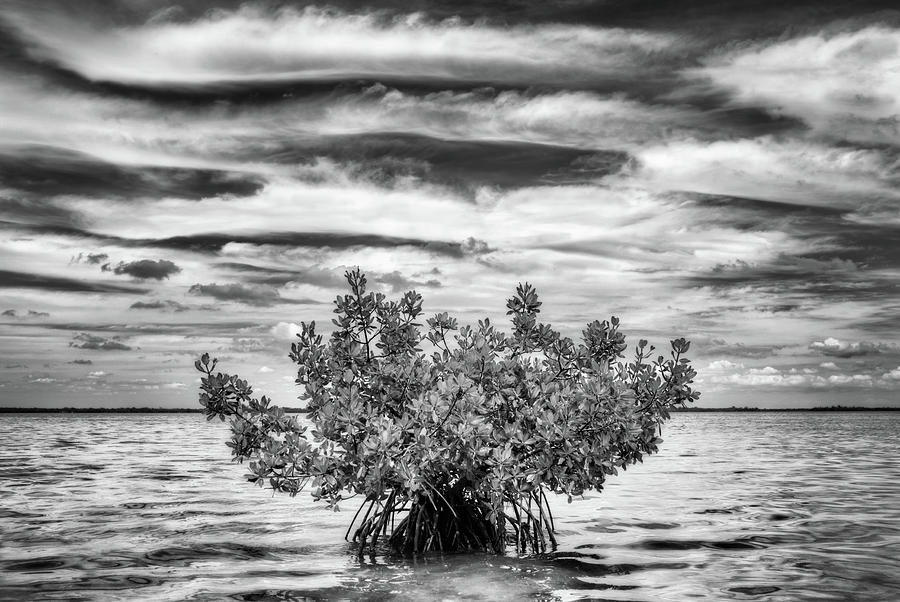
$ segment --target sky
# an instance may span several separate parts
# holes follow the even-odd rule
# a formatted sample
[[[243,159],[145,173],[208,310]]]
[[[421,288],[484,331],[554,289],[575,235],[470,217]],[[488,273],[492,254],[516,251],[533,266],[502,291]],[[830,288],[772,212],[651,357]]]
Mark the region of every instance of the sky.
[[[703,406],[805,407],[827,405],[900,406],[900,13],[890,2],[563,0],[455,1],[426,0],[334,3],[134,0],[5,0],[0,6],[0,406],[196,406],[198,379],[192,361],[206,350],[283,405],[299,406],[288,349],[301,320],[330,324],[333,298],[345,290],[344,271],[359,265],[374,288],[393,296],[417,289],[429,314],[446,311],[469,323],[486,316],[505,324],[505,300],[524,280],[535,285],[544,303],[541,318],[574,338],[588,322],[617,315],[631,344],[644,337],[662,349],[676,336],[689,338]]]

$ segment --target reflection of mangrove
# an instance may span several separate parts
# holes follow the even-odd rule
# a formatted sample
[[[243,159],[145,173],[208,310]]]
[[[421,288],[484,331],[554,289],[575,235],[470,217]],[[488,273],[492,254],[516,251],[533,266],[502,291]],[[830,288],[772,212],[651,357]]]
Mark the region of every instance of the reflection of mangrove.
[[[201,408],[165,408],[143,407],[107,408],[81,407],[62,407],[52,408],[30,407],[0,407],[0,414],[22,413],[26,414],[41,413],[78,413],[125,414],[152,414],[156,413],[173,414],[181,414],[185,413],[198,414],[206,412]],[[869,406],[847,406],[837,405],[806,408],[761,408],[745,406],[713,407],[703,407],[689,406],[672,408],[669,412],[676,413],[690,412],[695,413],[760,412],[872,412],[900,411],[900,407]],[[292,407],[281,407],[287,413],[306,413],[308,408]]]
[[[547,494],[565,494],[569,500],[589,490],[602,491],[606,479],[658,450],[660,426],[674,406],[695,401],[700,395],[690,387],[696,374],[685,355],[690,347],[686,339],[672,339],[670,356],[657,355],[645,339],[638,342],[631,362],[624,359],[627,347],[617,319],[588,323],[578,343],[537,320],[541,304],[533,287],[521,283],[506,305],[513,327],[508,335],[485,318],[475,326],[461,326],[445,312],[423,320],[421,296],[410,290],[398,301],[387,301],[382,293],[367,292],[365,276],[357,269],[346,273],[351,293],[337,297],[332,321],[336,328],[327,338],[317,332],[315,323],[303,323],[289,355],[299,367],[296,380],[310,409],[308,428],[263,397],[255,398],[250,384],[236,376],[216,371],[217,361],[205,353],[194,365],[202,374],[200,400],[209,418],[230,419],[232,458],[248,462],[248,481],[294,496],[308,487],[313,497],[334,508],[351,497],[363,500],[345,535],[358,545],[358,553],[375,551],[380,540],[402,555],[469,550],[502,553],[509,544],[519,552],[545,553],[556,546],[554,521]]]
[[[833,406],[820,406],[809,408],[763,408],[744,406],[716,407],[702,407],[690,406],[673,408],[672,412],[699,412],[703,413],[718,412],[846,412],[851,411],[855,412],[866,411],[876,412],[891,411],[900,411],[900,406],[894,407],[889,407],[879,406],[875,407],[863,406],[851,406],[835,405]]]
[[[102,408],[90,407],[70,407],[46,407],[0,407],[0,413],[10,414],[14,413],[37,414],[43,413],[104,414],[175,414],[192,413],[201,414],[205,411],[201,408],[175,408],[141,407]],[[288,413],[302,413],[307,411],[303,408],[285,407],[284,411]]]

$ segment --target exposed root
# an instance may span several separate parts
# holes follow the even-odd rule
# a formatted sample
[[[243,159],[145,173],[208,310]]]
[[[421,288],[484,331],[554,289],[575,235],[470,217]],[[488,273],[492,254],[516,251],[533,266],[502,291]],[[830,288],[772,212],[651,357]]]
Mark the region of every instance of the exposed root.
[[[500,554],[512,543],[517,553],[543,553],[556,548],[553,520],[546,495],[542,490],[493,500],[478,496],[461,485],[457,484],[442,490],[430,486],[410,498],[394,490],[382,499],[368,499],[361,505],[348,529],[346,537],[353,531],[352,541],[359,544],[358,553],[362,557],[367,550],[374,554],[380,538],[384,537],[393,551],[406,557],[431,552],[455,552],[478,551]],[[356,523],[361,514],[362,520]]]

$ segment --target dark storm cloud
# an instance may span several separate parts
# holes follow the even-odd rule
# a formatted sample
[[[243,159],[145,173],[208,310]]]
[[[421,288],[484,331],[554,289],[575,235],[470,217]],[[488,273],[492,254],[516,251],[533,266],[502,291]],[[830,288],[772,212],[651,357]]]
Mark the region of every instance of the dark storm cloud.
[[[4,270],[0,270],[0,288],[24,288],[37,289],[49,291],[68,292],[113,293],[142,294],[148,292],[148,289],[122,285],[110,284],[103,282],[79,280],[68,278]]]
[[[180,312],[186,311],[191,308],[187,306],[172,300],[153,300],[155,301],[145,302],[139,301],[130,305],[130,309],[147,310],[160,310]]]
[[[124,239],[114,236],[99,234],[76,226],[59,224],[45,223],[22,223],[6,220],[0,220],[0,230],[12,233],[19,233],[27,235],[35,235],[62,236],[77,239],[83,239],[101,243],[121,243]]]
[[[745,287],[782,294],[791,293],[807,297],[862,300],[894,297],[900,290],[900,285],[890,273],[900,262],[900,227],[890,219],[881,220],[862,211],[858,214],[835,208],[802,206],[745,198],[708,195],[687,195],[703,211],[702,220],[746,232],[787,231],[797,242],[798,252],[778,254],[764,261],[753,263],[741,260],[716,265],[710,270],[687,277],[681,283],[688,286],[706,286],[718,289]]]
[[[116,337],[108,338],[87,333],[79,333],[73,337],[69,344],[70,347],[89,350],[112,351],[129,351],[134,348],[121,342],[121,337]]]
[[[222,284],[214,283],[210,284],[196,284],[190,287],[189,292],[194,295],[211,297],[220,301],[233,302],[256,306],[270,306],[282,303],[318,303],[314,301],[285,298],[281,296],[276,288],[263,285],[248,286],[236,283]]]
[[[361,233],[333,232],[265,232],[241,233],[205,233],[156,239],[150,238],[132,239],[97,233],[81,228],[30,224],[21,224],[0,220],[0,230],[19,231],[35,234],[57,235],[131,248],[144,247],[183,250],[204,253],[218,253],[228,243],[240,243],[260,246],[305,247],[342,250],[368,247],[379,248],[392,248],[411,247],[447,257],[462,258],[465,254],[461,243]]]
[[[107,333],[111,339],[118,340],[122,337],[148,335],[179,335],[187,337],[197,337],[199,332],[206,336],[233,335],[235,331],[249,332],[254,331],[264,331],[266,327],[261,327],[259,322],[230,320],[225,322],[213,321],[204,321],[169,323],[158,322],[152,323],[98,323],[94,324],[78,323],[61,323],[41,324],[41,327],[64,332],[82,332],[88,329],[96,333]]]
[[[764,283],[769,286],[790,284],[803,288],[821,284],[826,285],[841,277],[848,279],[848,283],[851,287],[861,267],[852,261],[834,257],[824,260],[801,256],[782,255],[760,265],[752,265],[744,261],[739,260],[729,264],[718,264],[710,271],[703,275],[690,278],[692,285],[717,285],[738,286],[759,283]]]
[[[322,156],[348,165],[350,175],[393,186],[398,179],[412,177],[431,182],[472,190],[485,185],[507,188],[556,183],[571,183],[599,178],[619,171],[629,161],[628,153],[620,151],[598,151],[536,143],[470,140],[448,140],[416,134],[390,133],[372,133],[363,135],[325,137],[305,144],[298,141],[284,142],[282,149],[267,151],[273,144],[267,141],[264,149],[249,149],[251,156],[279,163],[313,162]]]
[[[279,286],[291,282],[324,287],[344,287],[345,279],[340,274],[333,270],[318,268],[288,269],[274,268],[238,262],[223,262],[216,264],[220,267],[242,274],[244,281],[257,284],[265,284]]]
[[[257,177],[217,170],[143,166],[127,166],[112,164],[87,154],[61,148],[40,145],[14,146],[0,145],[0,184],[26,193],[43,196],[72,195],[115,197],[128,199],[145,197],[156,198],[169,196],[190,199],[199,199],[222,195],[249,196],[259,191],[265,184]]]
[[[262,232],[241,234],[212,233],[156,239],[129,240],[126,244],[136,246],[145,246],[212,253],[220,251],[228,243],[240,243],[258,245],[344,249],[368,247],[381,248],[414,247],[438,254],[461,258],[463,254],[459,243],[377,235],[333,232]]]
[[[181,268],[171,261],[167,260],[152,260],[144,259],[130,262],[121,262],[112,269],[113,273],[120,275],[128,275],[134,278],[142,280],[150,279],[161,280],[165,279],[174,274],[181,272]]]
[[[36,196],[22,195],[17,197],[0,196],[0,218],[18,223],[32,224],[36,223],[49,226],[68,227],[76,226],[82,222],[81,217],[77,212],[62,205],[57,200]],[[3,171],[0,171],[0,184],[4,181]]]

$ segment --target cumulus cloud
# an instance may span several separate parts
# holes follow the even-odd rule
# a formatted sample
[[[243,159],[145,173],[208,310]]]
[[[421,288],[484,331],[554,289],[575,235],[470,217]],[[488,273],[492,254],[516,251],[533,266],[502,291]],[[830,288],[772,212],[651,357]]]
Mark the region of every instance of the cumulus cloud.
[[[839,340],[833,337],[829,337],[822,341],[814,341],[810,343],[809,348],[825,355],[843,358],[847,358],[859,356],[874,355],[890,351],[897,351],[897,346],[875,342],[865,341],[852,342]]]
[[[288,340],[292,341],[295,340],[297,335],[301,332],[301,328],[299,324],[288,322],[279,322],[274,326],[273,326],[270,332],[276,338],[282,340]]]
[[[900,29],[878,26],[869,26],[851,31],[811,34],[784,40],[741,47],[725,54],[708,58],[704,66],[688,72],[708,78],[714,83],[730,91],[737,103],[766,106],[773,112],[785,113],[801,118],[824,134],[844,138],[889,142],[895,141],[900,133],[900,96],[896,93],[900,86]]]
[[[745,366],[741,363],[737,363],[722,359],[723,360],[715,360],[711,362],[707,367],[707,371],[725,371],[741,369]]]
[[[258,369],[258,372],[263,373],[271,373],[275,370],[267,366],[263,366]]]
[[[712,374],[704,380],[712,384],[765,389],[779,389],[784,388],[802,390],[813,390],[875,388],[892,389],[900,378],[900,367],[896,370],[880,375],[865,372],[851,373],[837,373],[822,375],[812,368],[799,368],[781,369],[769,365],[762,368],[752,368],[727,374]],[[821,366],[832,372],[838,367],[828,367],[825,363]]]
[[[114,337],[110,338],[86,333],[79,333],[73,337],[69,344],[70,347],[89,350],[114,351],[129,351],[133,349],[132,347],[123,343],[121,337]]]
[[[158,280],[163,280],[174,274],[181,272],[181,268],[171,261],[167,260],[152,260],[145,259],[127,262],[121,262],[112,269],[113,273],[120,275],[128,275],[139,280],[153,279]]]
[[[819,364],[819,368],[820,367],[827,370],[835,370],[835,371],[839,369],[837,365],[833,362],[824,362]]]
[[[270,11],[247,7],[232,11],[219,11],[190,22],[153,22],[132,28],[95,29],[54,14],[21,12],[10,16],[22,37],[27,40],[34,56],[56,62],[91,79],[150,85],[176,84],[193,85],[244,82],[353,78],[363,75],[379,78],[434,78],[511,83],[534,82],[557,83],[586,81],[598,76],[646,69],[655,55],[676,43],[673,36],[621,29],[606,29],[567,25],[538,25],[503,27],[463,23],[458,20],[433,22],[415,14],[388,19],[376,14],[350,14],[331,9],[308,8]]]
[[[762,368],[753,368],[740,372],[724,375],[713,375],[708,380],[712,383],[727,384],[745,387],[791,387],[800,388],[825,386],[828,382],[823,378],[815,374],[803,373],[795,370],[786,372],[771,366],[766,366]]]

